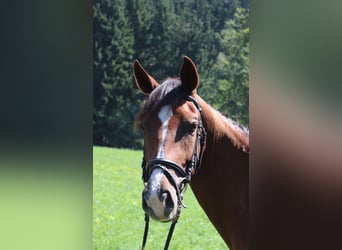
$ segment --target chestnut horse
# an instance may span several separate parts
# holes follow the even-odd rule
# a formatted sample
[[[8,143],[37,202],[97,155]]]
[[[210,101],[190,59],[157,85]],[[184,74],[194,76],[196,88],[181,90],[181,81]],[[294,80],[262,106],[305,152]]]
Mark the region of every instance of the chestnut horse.
[[[199,76],[195,65],[190,58],[185,56],[180,71],[180,78],[169,78],[160,85],[152,76],[151,77],[136,59],[134,66],[134,75],[136,83],[140,90],[148,96],[136,120],[136,125],[144,130],[144,142],[143,177],[145,184],[142,196],[143,200],[143,208],[147,216],[159,221],[177,221],[182,204],[182,196],[185,186],[189,183],[199,203],[211,221],[230,249],[248,249],[249,187],[249,134],[248,130],[222,115],[206,103],[196,92],[199,85]],[[195,234],[196,229],[192,225],[188,225],[191,229]]]

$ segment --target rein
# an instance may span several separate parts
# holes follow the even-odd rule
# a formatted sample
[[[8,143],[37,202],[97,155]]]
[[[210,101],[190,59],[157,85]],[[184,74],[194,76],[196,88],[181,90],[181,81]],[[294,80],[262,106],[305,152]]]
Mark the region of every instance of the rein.
[[[187,185],[191,180],[192,172],[197,173],[201,166],[203,154],[206,142],[206,138],[207,134],[202,121],[202,110],[196,99],[190,96],[186,96],[185,99],[192,102],[196,107],[200,114],[199,120],[197,125],[196,140],[194,148],[193,154],[185,169],[185,170],[175,162],[169,160],[158,158],[153,159],[147,162],[143,156],[142,163],[142,178],[144,184],[148,182],[150,175],[154,169],[159,168],[163,170],[163,172],[176,191],[178,202],[177,214],[173,219],[172,223],[170,227],[166,242],[163,250],[167,250],[172,237],[173,232],[176,224],[180,215],[181,207],[187,208],[183,202],[182,203],[183,197],[182,191],[186,190]],[[169,171],[169,169],[172,169],[179,173],[183,178],[180,184],[185,183],[185,187],[181,191],[172,175]],[[142,249],[145,249],[147,239],[149,224],[149,216],[146,212],[145,217],[145,226],[143,240],[142,245]],[[198,156],[198,148],[200,144],[200,152]]]

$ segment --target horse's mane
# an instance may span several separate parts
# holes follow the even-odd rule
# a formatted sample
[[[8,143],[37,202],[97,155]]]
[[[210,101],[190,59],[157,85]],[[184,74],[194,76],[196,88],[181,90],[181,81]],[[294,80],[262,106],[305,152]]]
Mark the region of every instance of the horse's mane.
[[[235,147],[247,152],[249,151],[249,133],[248,129],[234,121],[224,116],[219,112],[213,108],[200,97],[196,95],[196,98],[202,108],[202,113],[204,117],[204,122],[211,127],[205,128],[212,133],[215,141],[217,141],[224,136],[228,136],[231,140]],[[181,97],[186,95],[186,94],[181,87],[181,82],[179,78],[167,78],[163,83],[153,90],[144,103],[141,110],[138,114],[135,123],[135,128],[137,128],[148,118],[148,114],[150,114],[159,106],[164,102],[173,100],[173,104],[181,100],[186,101]]]
[[[213,140],[218,141],[226,135],[232,142],[234,146],[246,152],[249,152],[249,130],[237,122],[231,119],[226,117],[212,107],[207,103],[200,97],[198,95],[197,99],[198,99],[203,111],[204,120],[207,125],[207,130],[210,130],[213,135]]]

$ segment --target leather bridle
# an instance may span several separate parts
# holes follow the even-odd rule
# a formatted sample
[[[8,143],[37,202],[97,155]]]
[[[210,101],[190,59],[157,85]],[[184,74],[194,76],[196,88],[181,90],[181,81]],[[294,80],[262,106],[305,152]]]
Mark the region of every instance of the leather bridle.
[[[168,235],[165,245],[164,249],[168,249],[168,248],[172,235],[175,225],[177,222],[180,215],[181,207],[186,207],[182,201],[183,197],[182,191],[186,190],[186,186],[191,180],[192,172],[197,173],[201,166],[203,154],[206,142],[206,138],[207,134],[205,129],[203,125],[202,116],[202,110],[199,104],[196,99],[191,96],[185,96],[185,99],[192,102],[196,107],[200,114],[196,130],[196,140],[193,153],[191,159],[187,164],[185,170],[178,164],[172,161],[165,159],[161,158],[157,158],[150,160],[147,163],[144,156],[143,158],[142,165],[142,178],[145,185],[148,181],[153,170],[157,168],[161,169],[169,181],[176,191],[178,202],[177,214],[173,219]],[[142,249],[144,249],[146,243],[148,231],[149,220],[149,216],[146,212],[145,217],[145,228],[142,246]],[[183,179],[178,185],[176,181],[173,176],[168,169],[172,169],[180,175]],[[184,182],[184,187],[181,191],[180,187]],[[200,151],[198,155],[198,148],[200,145]]]

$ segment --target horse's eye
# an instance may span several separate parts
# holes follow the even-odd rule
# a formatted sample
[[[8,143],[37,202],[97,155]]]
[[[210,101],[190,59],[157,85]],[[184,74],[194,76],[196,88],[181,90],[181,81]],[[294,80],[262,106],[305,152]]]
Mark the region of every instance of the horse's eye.
[[[194,133],[197,126],[197,123],[193,122],[192,123],[188,122],[190,123],[186,123],[186,130],[188,134],[193,135],[193,133]]]
[[[197,126],[197,123],[195,122],[191,122],[183,121],[179,127],[177,129],[176,136],[175,140],[177,141],[181,140],[184,136],[193,136]]]

